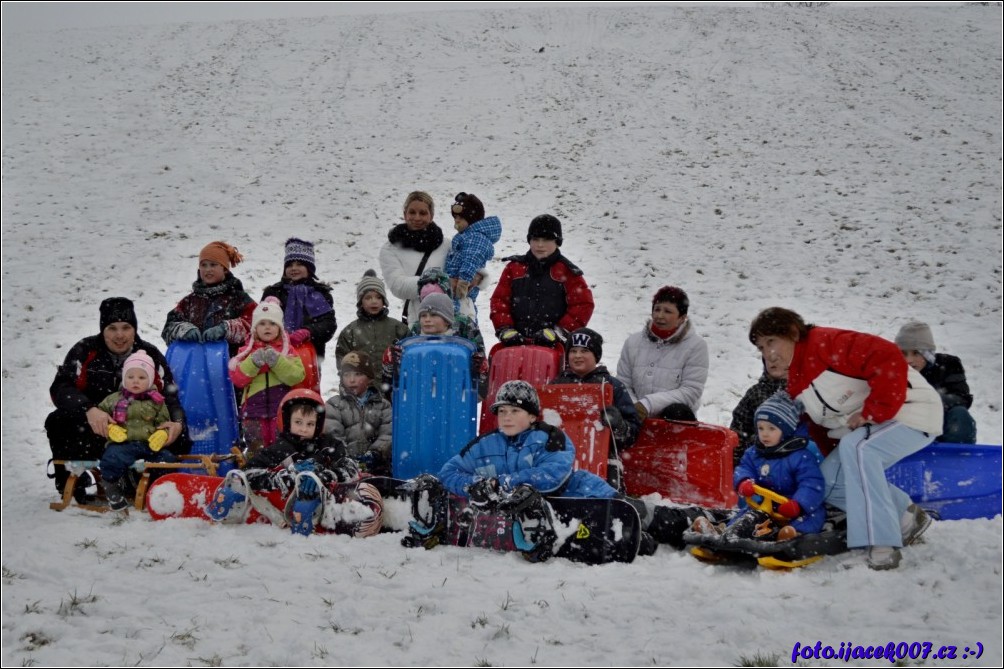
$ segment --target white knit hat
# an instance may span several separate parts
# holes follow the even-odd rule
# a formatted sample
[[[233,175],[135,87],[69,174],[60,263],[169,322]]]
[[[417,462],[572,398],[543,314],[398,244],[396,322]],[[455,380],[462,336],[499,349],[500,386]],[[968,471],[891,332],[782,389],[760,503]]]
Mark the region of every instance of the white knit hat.
[[[280,301],[274,296],[267,297],[258,304],[253,313],[252,324],[252,329],[256,328],[259,323],[263,321],[270,321],[282,327],[284,322],[284,316]]]

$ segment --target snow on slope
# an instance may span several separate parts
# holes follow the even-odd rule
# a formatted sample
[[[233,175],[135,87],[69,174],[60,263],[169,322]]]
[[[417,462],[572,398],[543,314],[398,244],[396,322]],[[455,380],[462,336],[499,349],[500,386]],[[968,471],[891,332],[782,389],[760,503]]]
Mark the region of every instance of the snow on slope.
[[[762,652],[789,658],[793,643],[909,641],[987,646],[980,664],[1000,664],[1002,520],[938,523],[895,573],[877,573],[833,559],[798,574],[747,573],[707,567],[667,548],[635,564],[590,568],[558,562],[529,566],[517,558],[447,548],[405,552],[389,534],[360,542],[332,536],[296,540],[271,528],[212,527],[195,521],[149,522],[50,512],[51,486],[41,477],[48,450],[42,428],[50,379],[69,346],[97,329],[97,303],[120,293],[137,300],[141,335],[157,344],[165,313],[190,288],[200,247],[217,237],[234,243],[248,258],[236,271],[254,297],[281,274],[282,241],[291,234],[317,240],[319,276],[332,282],[341,326],[354,319],[354,284],[375,258],[410,189],[430,190],[443,214],[455,191],[476,192],[505,226],[497,257],[523,251],[526,226],[535,214],[553,212],[565,223],[564,253],[583,268],[597,298],[593,326],[607,338],[605,362],[613,367],[622,342],[643,324],[654,289],[671,282],[690,292],[694,325],[709,343],[713,363],[699,418],[727,425],[733,405],[760,370],[745,328],[760,307],[785,304],[817,323],[865,330],[891,338],[906,319],[928,320],[941,349],[962,357],[968,371],[982,443],[1001,443],[1001,9],[973,7],[819,9],[692,7],[467,11],[57,31],[3,37],[3,662],[47,664],[724,664]],[[324,386],[333,386],[334,360],[327,361]]]

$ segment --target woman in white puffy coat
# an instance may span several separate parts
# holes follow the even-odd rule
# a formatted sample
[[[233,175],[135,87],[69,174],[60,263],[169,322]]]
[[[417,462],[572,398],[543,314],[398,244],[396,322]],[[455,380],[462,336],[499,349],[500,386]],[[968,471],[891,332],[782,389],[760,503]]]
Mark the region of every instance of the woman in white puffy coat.
[[[709,371],[709,356],[706,342],[695,331],[688,316],[689,299],[683,289],[664,285],[653,298],[651,317],[643,330],[630,336],[623,346],[617,368],[617,378],[625,384],[635,400],[635,407],[640,417],[657,416],[677,420],[695,420]]]

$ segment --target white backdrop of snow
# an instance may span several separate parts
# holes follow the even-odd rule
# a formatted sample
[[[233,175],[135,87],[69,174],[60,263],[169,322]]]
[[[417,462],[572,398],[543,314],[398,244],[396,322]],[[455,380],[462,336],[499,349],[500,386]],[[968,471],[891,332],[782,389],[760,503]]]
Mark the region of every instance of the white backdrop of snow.
[[[456,191],[476,192],[505,226],[497,257],[524,251],[528,220],[545,211],[563,219],[566,255],[583,268],[598,303],[591,325],[605,336],[605,362],[613,367],[626,336],[642,327],[655,289],[670,282],[690,292],[692,322],[711,347],[711,371],[698,417],[720,425],[761,368],[745,329],[757,310],[775,304],[795,308],[811,321],[891,336],[910,318],[930,322],[940,349],[963,357],[982,443],[1001,443],[1001,7],[831,7],[821,8],[681,7],[490,10],[54,31],[3,36],[3,664],[8,665],[528,664],[555,665],[729,664],[761,652],[789,661],[793,644],[917,642],[985,646],[984,656],[952,663],[1000,665],[1002,519],[937,523],[896,572],[880,573],[836,557],[793,575],[711,568],[667,547],[630,565],[525,564],[519,557],[452,548],[404,550],[392,534],[361,540],[330,536],[292,537],[271,527],[219,527],[193,520],[156,523],[137,513],[123,523],[77,511],[51,513],[52,483],[45,481],[47,386],[70,345],[97,330],[97,305],[104,296],[127,295],[137,302],[141,336],[158,345],[165,314],[190,288],[200,247],[216,238],[234,243],[248,258],[236,271],[254,298],[280,275],[283,239],[294,234],[317,242],[319,276],[332,282],[340,326],[354,319],[354,284],[375,258],[410,189],[430,190],[443,212]],[[334,359],[323,369],[325,395],[334,392]],[[481,325],[492,343],[484,297]]]

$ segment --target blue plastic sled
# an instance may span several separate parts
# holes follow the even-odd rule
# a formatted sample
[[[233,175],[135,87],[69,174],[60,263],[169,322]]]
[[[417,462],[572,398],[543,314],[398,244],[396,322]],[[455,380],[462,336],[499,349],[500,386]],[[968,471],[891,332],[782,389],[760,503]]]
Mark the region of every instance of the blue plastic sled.
[[[472,377],[471,362],[476,346],[466,339],[450,336],[416,336],[401,340],[402,356],[393,391],[392,473],[395,478],[408,479],[423,473],[437,474],[443,465],[476,435],[477,385]]]
[[[958,519],[992,518],[1002,513],[1002,447],[997,445],[977,445],[942,443],[937,442],[898,462],[886,471],[888,480],[909,494],[914,501],[943,520]]]
[[[227,454],[239,438],[237,410],[233,385],[230,379],[227,366],[229,358],[228,345],[225,341],[204,343],[176,342],[169,345],[165,356],[179,388],[179,400],[185,412],[190,437],[193,441],[192,454]],[[234,467],[230,462],[223,462],[218,471],[221,476]]]

